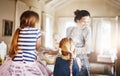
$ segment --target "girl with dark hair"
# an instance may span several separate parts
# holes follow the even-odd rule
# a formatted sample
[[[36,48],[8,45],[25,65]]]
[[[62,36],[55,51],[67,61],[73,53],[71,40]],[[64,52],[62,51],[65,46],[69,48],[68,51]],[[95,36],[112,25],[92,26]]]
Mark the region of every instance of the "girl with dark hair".
[[[0,65],[0,75],[3,76],[49,76],[48,72],[44,65],[42,63],[38,62],[37,61],[37,56],[36,52],[40,49],[41,33],[37,28],[34,27],[38,24],[39,20],[39,16],[36,12],[32,11],[26,11],[24,12],[23,12],[20,18],[20,24],[19,28],[17,28],[13,36],[10,48],[8,52],[8,54],[10,58],[6,60],[5,65],[4,63],[1,67]]]
[[[60,50],[61,48],[60,52],[61,50],[61,56],[59,57],[57,57],[55,64],[53,75],[54,76],[80,76],[80,73],[79,68],[76,61],[73,56],[75,55],[75,47],[72,39],[70,38],[64,38],[60,41],[59,46]]]
[[[87,56],[87,53],[88,55],[91,51],[91,30],[89,26],[90,20],[90,13],[86,10],[77,10],[73,13],[75,14],[74,21],[76,22],[76,26],[71,28],[71,27],[67,29],[67,36],[73,39],[74,43],[75,43],[76,51],[76,57],[80,58],[82,64],[80,73],[81,75],[82,76],[90,76],[89,71],[89,64]]]

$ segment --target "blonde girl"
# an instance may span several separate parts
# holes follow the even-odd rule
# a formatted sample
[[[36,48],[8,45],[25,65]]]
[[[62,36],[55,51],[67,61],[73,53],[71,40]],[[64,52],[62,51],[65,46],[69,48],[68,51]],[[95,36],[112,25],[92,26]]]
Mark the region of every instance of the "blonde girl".
[[[60,50],[61,48],[61,56],[59,57],[57,57],[55,64],[53,75],[54,76],[80,76],[80,74],[78,66],[76,60],[74,59],[75,53],[75,47],[72,39],[70,38],[64,38],[60,41],[59,46]]]

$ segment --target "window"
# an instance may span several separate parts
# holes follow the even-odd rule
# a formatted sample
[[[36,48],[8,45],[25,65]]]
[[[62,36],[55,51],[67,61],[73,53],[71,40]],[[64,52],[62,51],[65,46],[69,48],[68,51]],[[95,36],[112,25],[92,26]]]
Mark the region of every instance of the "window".
[[[115,17],[109,17],[111,18],[104,17],[106,18],[92,18],[92,25],[93,39],[93,45],[94,49],[98,54],[98,60],[103,59],[103,57],[106,58],[112,59],[113,62],[116,57],[117,51],[117,40],[118,28],[117,19],[119,18]],[[109,59],[108,61],[110,61]]]
[[[53,45],[53,17],[50,15],[45,13],[43,14],[44,18],[44,34],[45,38],[44,36],[45,40],[44,45],[46,48],[54,48]]]

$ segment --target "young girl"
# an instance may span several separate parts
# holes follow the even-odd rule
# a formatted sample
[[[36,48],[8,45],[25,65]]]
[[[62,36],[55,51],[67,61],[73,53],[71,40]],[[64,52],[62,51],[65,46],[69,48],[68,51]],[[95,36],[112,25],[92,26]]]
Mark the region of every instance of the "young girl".
[[[37,56],[36,51],[39,50],[40,46],[41,35],[40,31],[36,28],[34,27],[38,24],[39,20],[39,16],[36,12],[32,11],[27,11],[23,12],[20,18],[20,24],[19,29],[18,27],[14,34],[11,44],[8,54],[10,58],[6,60],[5,64],[3,64],[0,68],[0,75],[3,76],[49,76],[47,71],[43,64],[36,61],[37,60]]]
[[[76,61],[74,58],[75,52],[75,47],[71,38],[64,38],[60,41],[59,48],[61,48],[61,54],[63,54],[59,57],[57,57],[54,69],[53,76],[80,76],[80,72]]]

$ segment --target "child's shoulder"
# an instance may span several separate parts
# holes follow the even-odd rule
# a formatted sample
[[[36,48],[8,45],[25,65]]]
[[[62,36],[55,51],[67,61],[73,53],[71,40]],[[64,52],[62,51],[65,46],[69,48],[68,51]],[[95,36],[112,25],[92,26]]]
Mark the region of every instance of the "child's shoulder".
[[[57,57],[56,60],[60,60],[61,58],[62,57]]]
[[[21,30],[40,30],[37,28],[30,27],[26,27]]]

